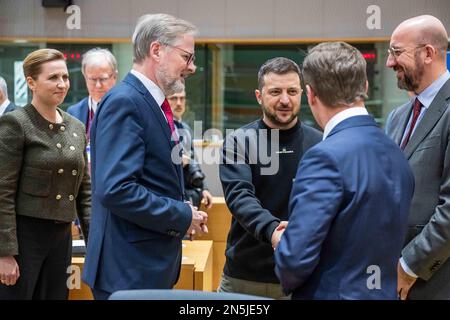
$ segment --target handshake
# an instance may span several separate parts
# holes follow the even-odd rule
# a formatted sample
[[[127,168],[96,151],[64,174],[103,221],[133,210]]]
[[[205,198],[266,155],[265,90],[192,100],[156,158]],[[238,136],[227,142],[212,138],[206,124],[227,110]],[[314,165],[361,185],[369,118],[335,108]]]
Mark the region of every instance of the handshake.
[[[195,235],[199,235],[208,233],[208,229],[206,224],[207,222],[207,217],[208,217],[207,213],[203,211],[199,211],[197,207],[191,206],[193,205],[189,203],[189,204],[191,208],[192,215],[192,219],[191,224],[187,232],[188,237],[189,236],[190,240],[194,239]]]

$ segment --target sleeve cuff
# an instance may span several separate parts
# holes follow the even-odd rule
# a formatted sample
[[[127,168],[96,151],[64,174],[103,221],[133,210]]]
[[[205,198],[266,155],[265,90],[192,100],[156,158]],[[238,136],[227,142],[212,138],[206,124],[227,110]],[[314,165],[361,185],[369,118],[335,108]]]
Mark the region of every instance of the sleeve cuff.
[[[418,277],[408,266],[405,261],[403,257],[402,258],[401,256],[400,261],[401,266],[405,272],[406,273],[410,276],[415,278],[419,278]]]
[[[280,223],[280,221],[272,221],[266,228],[266,238],[269,244],[271,244],[271,241],[272,235],[274,231],[278,226]]]

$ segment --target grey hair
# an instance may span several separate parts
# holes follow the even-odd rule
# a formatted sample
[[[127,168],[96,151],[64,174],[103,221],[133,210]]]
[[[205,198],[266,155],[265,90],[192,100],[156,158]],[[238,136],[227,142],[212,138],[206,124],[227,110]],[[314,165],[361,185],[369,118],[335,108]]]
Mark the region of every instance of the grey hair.
[[[258,74],[258,89],[261,91],[265,84],[264,80],[264,76],[270,73],[274,73],[279,75],[283,75],[288,73],[293,72],[298,74],[300,80],[302,79],[300,69],[298,65],[293,61],[287,58],[283,57],[276,57],[266,61],[260,68]]]
[[[174,45],[180,36],[185,35],[194,35],[199,31],[194,25],[189,22],[172,16],[167,14],[148,14],[140,17],[138,21],[132,37],[133,49],[133,63],[141,63],[148,55],[151,43],[155,41],[167,45]]]
[[[303,74],[305,85],[309,85],[315,93],[326,106],[335,107],[341,105],[348,105],[354,102],[367,99],[366,90],[367,75],[366,72],[366,62],[360,51],[354,47],[344,42],[331,42],[327,43],[322,43],[309,50],[308,54],[303,63]]]
[[[108,49],[102,48],[93,48],[83,54],[82,63],[82,68],[81,70],[83,75],[85,75],[85,70],[87,66],[99,65],[106,61],[115,74],[119,73],[118,72],[117,63],[116,59],[112,53]]]
[[[0,76],[0,90],[7,99],[8,97],[7,85],[6,82],[4,78]]]

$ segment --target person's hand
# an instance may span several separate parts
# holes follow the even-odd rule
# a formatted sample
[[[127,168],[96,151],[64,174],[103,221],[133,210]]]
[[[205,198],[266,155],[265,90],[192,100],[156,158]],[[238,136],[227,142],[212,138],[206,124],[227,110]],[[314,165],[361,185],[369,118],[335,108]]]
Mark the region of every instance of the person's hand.
[[[15,258],[12,256],[7,256],[3,257],[0,257],[0,283],[4,285],[10,286],[15,285],[17,281],[20,276],[19,267],[17,263]]]
[[[182,163],[183,167],[184,167],[190,163],[191,158],[187,155],[184,152],[182,155]]]
[[[192,219],[191,224],[187,232],[187,233],[192,241],[194,237],[194,236],[208,233],[208,229],[206,224],[207,222],[207,217],[208,217],[207,213],[202,211],[198,211],[198,208],[191,205],[192,217]]]
[[[411,276],[406,273],[403,269],[400,262],[398,262],[397,270],[398,272],[398,282],[397,291],[398,295],[401,300],[406,300],[407,297],[411,288],[414,284],[416,282],[417,278]]]
[[[206,189],[202,191],[202,198],[203,196],[202,203],[205,205],[206,209],[210,209],[212,206],[213,202],[213,198],[211,194],[208,190],[207,191]]]
[[[274,250],[275,250],[278,245],[279,241],[280,242],[282,234],[283,234],[288,224],[288,221],[281,221],[277,228],[276,228],[272,234],[271,241],[272,246]]]

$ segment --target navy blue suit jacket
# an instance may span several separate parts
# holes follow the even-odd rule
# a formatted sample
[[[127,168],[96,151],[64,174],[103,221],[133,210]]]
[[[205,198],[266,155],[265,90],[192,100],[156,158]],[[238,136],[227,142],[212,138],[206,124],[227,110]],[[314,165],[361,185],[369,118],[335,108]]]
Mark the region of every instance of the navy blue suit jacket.
[[[89,110],[89,97],[86,97],[77,103],[73,105],[68,107],[67,112],[82,122],[86,126],[88,118]]]
[[[310,299],[396,299],[397,277],[396,270],[407,228],[407,219],[414,187],[414,178],[408,163],[399,147],[380,130],[371,116],[354,116],[343,121],[336,126],[325,140],[308,150],[301,161],[291,193],[289,223],[275,252],[276,272],[285,290],[293,293],[293,298]]]
[[[181,265],[181,241],[190,226],[192,215],[190,206],[183,202],[182,166],[172,162],[172,149],[175,144],[170,139],[170,129],[157,103],[142,83],[130,72],[124,80],[105,95],[96,112],[91,129],[92,199],[92,212],[87,253],[83,273],[83,279],[90,287],[111,293],[118,290],[131,289],[171,289],[177,280]],[[181,162],[180,154],[173,152],[178,155],[177,161]]]
[[[10,103],[6,108],[3,114],[8,113],[6,112],[10,112],[16,109],[18,107],[12,102],[10,102]]]

